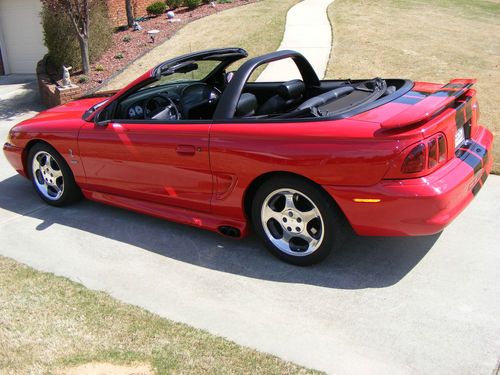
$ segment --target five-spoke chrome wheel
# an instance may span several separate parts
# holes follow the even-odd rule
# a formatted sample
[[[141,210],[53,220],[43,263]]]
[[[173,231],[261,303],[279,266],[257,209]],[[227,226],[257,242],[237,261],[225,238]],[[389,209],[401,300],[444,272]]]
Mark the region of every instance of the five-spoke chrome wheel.
[[[47,203],[54,206],[63,206],[73,202],[81,198],[81,192],[76,183],[72,172],[65,160],[58,152],[58,151],[48,144],[44,142],[38,142],[33,145],[29,149],[26,162],[28,169],[28,174],[32,181],[34,187],[40,197]]]
[[[344,217],[334,200],[321,187],[306,179],[296,176],[280,174],[272,177],[261,183],[252,198],[251,216],[254,228],[272,254],[285,261],[297,265],[305,266],[320,262],[341,245],[344,234]]]
[[[295,256],[306,256],[317,250],[321,245],[324,235],[324,223],[320,212],[316,205],[305,194],[293,189],[277,189],[269,194],[265,199],[262,206],[261,215],[262,225],[270,241],[280,250],[287,254]]]
[[[32,162],[32,167],[33,179],[36,187],[43,196],[50,200],[56,201],[64,194],[64,180],[61,168],[55,158],[49,153],[45,151],[39,151],[34,155]]]

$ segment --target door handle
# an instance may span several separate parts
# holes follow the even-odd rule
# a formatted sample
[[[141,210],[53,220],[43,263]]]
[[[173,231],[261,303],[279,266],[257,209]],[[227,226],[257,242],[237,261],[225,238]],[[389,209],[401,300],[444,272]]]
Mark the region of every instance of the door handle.
[[[176,151],[178,154],[185,155],[194,155],[195,153],[195,146],[189,145],[179,145],[176,147]]]

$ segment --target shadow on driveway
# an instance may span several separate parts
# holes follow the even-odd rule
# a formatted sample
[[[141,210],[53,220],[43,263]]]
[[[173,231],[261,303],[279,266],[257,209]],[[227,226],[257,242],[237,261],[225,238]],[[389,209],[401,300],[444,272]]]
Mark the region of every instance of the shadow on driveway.
[[[0,121],[13,121],[18,120],[15,118],[31,112],[38,112],[44,109],[44,106],[41,104],[38,89],[38,85],[37,81],[24,82],[12,84],[12,81],[4,82],[0,79]]]
[[[398,282],[417,265],[438,239],[439,235],[420,237],[364,237],[354,236],[347,241],[343,248],[319,265],[303,268],[289,265],[272,257],[254,236],[241,240],[228,239],[211,232],[162,220],[120,209],[88,201],[83,201],[69,207],[57,208],[45,205],[34,192],[30,182],[20,176],[14,176],[0,182],[0,208],[17,214],[34,218],[42,221],[35,229],[42,232],[53,224],[60,224],[144,249],[176,260],[219,271],[254,278],[279,282],[308,284],[322,287],[346,289],[381,288],[390,286]]]

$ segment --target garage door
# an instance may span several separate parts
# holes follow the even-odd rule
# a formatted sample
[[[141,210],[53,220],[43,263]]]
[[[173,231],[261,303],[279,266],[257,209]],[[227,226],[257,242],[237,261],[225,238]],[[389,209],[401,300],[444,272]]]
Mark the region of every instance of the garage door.
[[[37,62],[46,54],[46,49],[43,43],[43,36],[40,18],[41,4],[40,0],[0,0],[0,45],[6,73],[35,73]]]

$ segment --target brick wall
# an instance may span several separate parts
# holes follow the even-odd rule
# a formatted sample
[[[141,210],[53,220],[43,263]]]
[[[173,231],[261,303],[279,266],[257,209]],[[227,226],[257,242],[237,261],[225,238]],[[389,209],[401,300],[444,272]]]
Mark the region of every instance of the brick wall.
[[[127,23],[126,9],[125,4],[125,0],[107,0],[108,10],[108,14],[113,26],[117,27],[118,26],[126,25]],[[132,5],[134,16],[134,18],[138,18],[147,15],[146,7],[157,0],[132,0]]]
[[[46,107],[51,108],[79,98],[83,95],[83,90],[79,87],[75,85],[71,87],[65,88],[59,87],[52,83],[45,71],[45,56],[37,65],[37,76],[40,96],[42,102]]]

